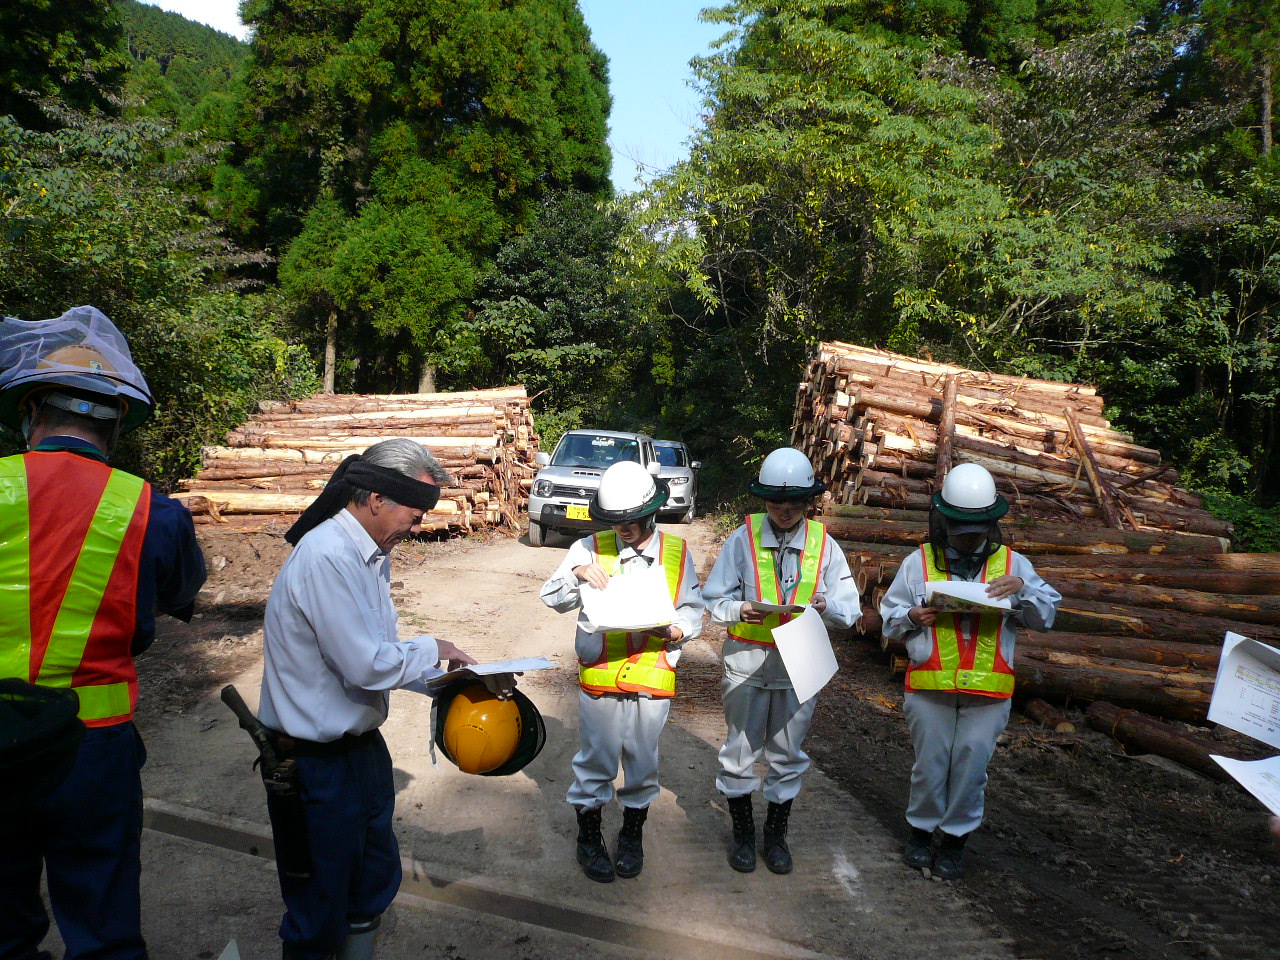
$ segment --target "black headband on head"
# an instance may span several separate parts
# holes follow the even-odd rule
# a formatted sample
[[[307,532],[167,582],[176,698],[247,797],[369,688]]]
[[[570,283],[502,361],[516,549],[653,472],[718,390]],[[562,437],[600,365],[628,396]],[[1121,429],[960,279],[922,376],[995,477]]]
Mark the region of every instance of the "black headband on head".
[[[399,504],[427,512],[435,506],[439,499],[440,487],[434,484],[418,480],[391,469],[363,461],[361,454],[352,454],[339,465],[316,500],[306,509],[285,536],[286,542],[296,546],[304,535],[343,509],[350,502],[354,488],[373,491]]]

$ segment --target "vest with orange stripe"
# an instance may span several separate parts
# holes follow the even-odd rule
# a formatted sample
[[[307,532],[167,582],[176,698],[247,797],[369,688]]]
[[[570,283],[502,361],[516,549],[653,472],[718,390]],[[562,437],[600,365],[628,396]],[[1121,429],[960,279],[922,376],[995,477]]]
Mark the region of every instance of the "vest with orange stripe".
[[[931,691],[964,692],[995,698],[1010,698],[1014,688],[1014,670],[1001,654],[999,638],[1004,614],[995,612],[977,614],[939,614],[931,630],[933,645],[929,660],[919,666],[909,666],[906,678],[906,688],[908,692]],[[984,564],[980,582],[986,583],[1006,574],[1010,566],[1010,549],[1002,545]],[[926,581],[943,581],[951,579],[945,567],[938,567],[931,544],[921,546]]]
[[[76,689],[80,699],[79,717],[90,727],[111,726],[131,719],[136,704],[137,676],[131,652],[136,623],[139,568],[150,506],[150,488],[146,481],[97,461],[66,452],[33,452],[0,460],[0,646],[0,677],[18,677],[43,686]]]
[[[806,519],[804,529],[805,537],[799,562],[798,578],[788,595],[784,592],[773,550],[762,545],[762,536],[767,514],[753,514],[747,516],[745,524],[753,567],[755,596],[745,598],[775,605],[793,604],[806,605],[813,599],[819,588],[826,545],[826,529],[820,521]],[[791,621],[795,614],[771,612],[767,614],[761,624],[750,624],[740,621],[729,626],[726,631],[738,640],[761,645],[774,645],[773,628]]]
[[[611,631],[604,633],[600,659],[590,664],[580,662],[580,686],[587,693],[598,694],[645,693],[656,698],[673,698],[675,691],[675,669],[667,659],[664,640],[651,634]],[[663,568],[673,604],[677,603],[683,584],[687,546],[682,538],[656,531],[659,542],[659,564]],[[595,559],[611,577],[621,573],[620,545],[613,530],[593,535],[593,553]]]

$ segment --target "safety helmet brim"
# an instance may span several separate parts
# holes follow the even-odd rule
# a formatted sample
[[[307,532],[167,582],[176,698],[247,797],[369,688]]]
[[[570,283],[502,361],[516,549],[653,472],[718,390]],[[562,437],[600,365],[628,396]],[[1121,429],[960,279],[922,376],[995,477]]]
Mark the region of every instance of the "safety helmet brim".
[[[28,375],[13,380],[0,389],[0,424],[20,432],[25,402],[41,390],[61,388],[121,402],[122,412],[120,423],[120,434],[127,433],[141,426],[150,416],[153,410],[153,399],[129,386],[117,383],[103,376],[34,371]]]
[[[666,504],[670,494],[669,484],[664,479],[654,477],[654,493],[648,501],[639,506],[624,510],[610,510],[602,508],[599,504],[599,493],[593,496],[588,506],[588,514],[593,521],[611,526],[632,523],[654,515]]]
[[[747,489],[751,495],[770,501],[803,501],[819,496],[827,490],[827,484],[821,479],[817,477],[812,485],[805,487],[779,486],[761,483],[757,478],[750,481]]]
[[[992,504],[986,507],[977,509],[969,509],[952,506],[942,499],[941,491],[933,495],[932,506],[948,519],[953,520],[974,523],[980,523],[986,521],[996,521],[1006,515],[1009,509],[1009,503],[1003,496],[997,493],[995,500]]]
[[[541,752],[546,740],[545,724],[540,713],[530,699],[516,688],[511,696],[519,711],[521,723],[521,736],[511,757],[497,768],[477,774],[483,776],[504,776],[519,772]],[[446,745],[445,726],[451,702],[458,692],[480,681],[463,678],[452,684],[436,695],[436,719],[433,733],[436,746],[455,767],[457,762]]]

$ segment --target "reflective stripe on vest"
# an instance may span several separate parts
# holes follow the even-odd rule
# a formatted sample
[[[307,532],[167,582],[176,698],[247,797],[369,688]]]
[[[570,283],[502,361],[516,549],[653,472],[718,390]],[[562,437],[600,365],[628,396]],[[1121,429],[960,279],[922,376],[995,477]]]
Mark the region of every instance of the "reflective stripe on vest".
[[[655,697],[673,697],[675,692],[675,670],[667,660],[664,640],[651,634],[611,631],[603,634],[604,640],[601,659],[591,664],[580,663],[580,686],[592,694],[645,693]],[[682,585],[687,547],[682,538],[659,532],[659,557],[674,605],[678,600]],[[611,578],[622,572],[617,536],[612,530],[593,535],[593,550],[596,560]]]
[[[18,676],[43,686],[76,689],[80,699],[79,717],[89,726],[107,726],[131,718],[136,699],[137,676],[130,651],[135,629],[138,571],[150,503],[149,486],[141,479],[92,460],[63,452],[35,452],[0,460],[0,621],[6,625],[0,640],[0,676]]]
[[[933,648],[929,660],[918,667],[908,667],[905,688],[909,691],[957,691],[997,698],[1011,697],[1014,687],[1014,672],[1000,651],[1000,633],[1003,615],[999,613],[938,615],[932,630]],[[980,581],[986,583],[1007,574],[1010,564],[1010,552],[1008,546],[1002,546],[985,561]],[[930,544],[921,547],[927,581],[944,581],[950,579],[947,572],[937,567]],[[973,625],[967,633],[964,628],[966,620]]]
[[[761,537],[767,514],[748,515],[745,524],[749,539],[749,547],[753,561],[756,590],[755,596],[749,598],[776,605],[809,603],[817,592],[826,542],[826,528],[817,520],[806,520],[805,540],[799,563],[799,576],[789,595],[784,598],[773,549],[762,546]],[[772,629],[793,619],[793,614],[769,613],[762,624],[748,624],[740,621],[728,627],[728,633],[741,641],[765,645],[774,644]]]

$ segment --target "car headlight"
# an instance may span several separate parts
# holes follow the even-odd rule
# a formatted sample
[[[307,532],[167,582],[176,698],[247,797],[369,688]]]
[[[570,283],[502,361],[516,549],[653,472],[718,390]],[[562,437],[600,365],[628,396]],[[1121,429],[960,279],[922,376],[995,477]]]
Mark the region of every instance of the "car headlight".
[[[689,482],[689,478],[685,477],[677,477],[671,478],[668,482],[674,486],[686,484]]]
[[[554,486],[552,482],[548,480],[537,480],[534,484],[532,490],[533,495],[542,498],[549,497],[552,493]]]

